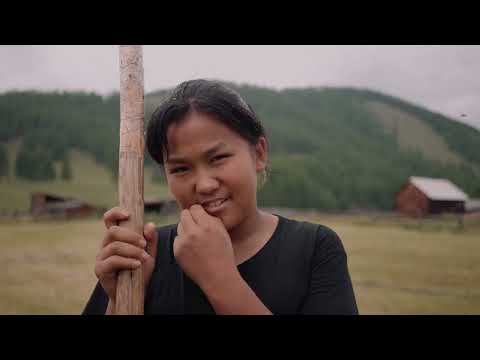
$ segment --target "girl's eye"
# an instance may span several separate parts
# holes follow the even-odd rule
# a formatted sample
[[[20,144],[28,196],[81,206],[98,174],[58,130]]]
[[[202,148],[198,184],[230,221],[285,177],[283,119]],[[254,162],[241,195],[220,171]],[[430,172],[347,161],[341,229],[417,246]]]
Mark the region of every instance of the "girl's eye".
[[[170,170],[170,172],[171,174],[180,173],[187,171],[189,169],[186,167],[177,167]]]
[[[221,160],[230,156],[231,155],[225,154],[221,154],[216,156],[213,158],[213,161],[217,161]]]

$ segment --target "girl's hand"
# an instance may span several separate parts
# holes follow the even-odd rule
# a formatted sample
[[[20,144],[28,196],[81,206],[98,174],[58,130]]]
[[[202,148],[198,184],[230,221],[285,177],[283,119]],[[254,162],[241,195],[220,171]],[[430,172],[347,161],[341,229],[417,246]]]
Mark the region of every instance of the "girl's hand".
[[[219,286],[223,286],[227,282],[235,276],[238,271],[236,266],[235,259],[230,237],[226,229],[221,220],[208,214],[201,206],[196,204],[189,209],[182,210],[174,244],[174,255],[177,261],[187,275],[206,293]]]
[[[126,220],[129,216],[127,212],[118,207],[114,207],[104,214],[104,222],[107,229],[98,254],[96,258],[95,269],[95,273],[101,284],[113,303],[116,299],[117,275],[120,270],[133,269],[143,266],[144,284],[146,289],[150,280],[154,268],[157,249],[157,233],[154,224],[150,223],[144,226],[144,237],[131,230],[118,226],[119,221]]]

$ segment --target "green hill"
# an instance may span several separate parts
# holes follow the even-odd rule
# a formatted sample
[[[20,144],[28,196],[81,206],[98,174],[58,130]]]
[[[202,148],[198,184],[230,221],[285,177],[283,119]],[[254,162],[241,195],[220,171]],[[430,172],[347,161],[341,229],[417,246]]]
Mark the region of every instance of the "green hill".
[[[385,131],[393,136],[401,150],[406,151],[419,151],[427,159],[435,161],[439,161],[449,164],[460,164],[463,162],[461,157],[450,148],[442,136],[441,136],[427,123],[416,116],[402,109],[383,102],[373,101],[366,103],[367,109],[373,113],[375,119],[384,127]]]
[[[362,89],[340,88],[316,88],[276,90],[251,86],[228,84],[238,90],[252,106],[266,127],[270,143],[272,172],[269,180],[259,193],[260,204],[267,206],[282,206],[331,210],[355,208],[388,209],[392,207],[394,194],[410,175],[450,178],[472,196],[480,196],[480,131],[421,107],[387,95]],[[16,158],[10,154],[9,187],[22,182],[56,184],[68,181],[59,179],[65,164],[71,164],[73,178],[70,182],[79,185],[100,180],[106,184],[114,184],[117,171],[119,112],[119,94],[103,97],[93,94],[73,93],[10,92],[0,96],[0,142],[16,149]],[[165,89],[146,95],[146,116],[147,120],[166,92]],[[83,154],[80,158],[91,157],[103,171],[81,164],[76,154]],[[146,159],[148,182],[151,178],[153,161],[147,155]],[[32,179],[26,179],[22,172],[30,170]],[[2,191],[0,200],[4,203],[6,191]],[[0,187],[5,188],[5,177]]]
[[[118,205],[118,189],[116,181],[112,179],[110,170],[96,161],[91,154],[71,148],[70,153],[72,164],[72,179],[68,181],[60,179],[61,166],[59,162],[53,163],[58,179],[47,181],[33,181],[14,177],[0,182],[0,211],[10,211],[14,210],[27,211],[30,206],[30,193],[35,192],[42,192],[53,193],[61,196],[77,198],[100,207],[109,208]],[[145,198],[166,197],[171,197],[165,184],[152,181],[152,168],[148,166],[145,170],[145,182],[144,186]],[[14,158],[21,141],[16,141],[6,145],[11,157]]]

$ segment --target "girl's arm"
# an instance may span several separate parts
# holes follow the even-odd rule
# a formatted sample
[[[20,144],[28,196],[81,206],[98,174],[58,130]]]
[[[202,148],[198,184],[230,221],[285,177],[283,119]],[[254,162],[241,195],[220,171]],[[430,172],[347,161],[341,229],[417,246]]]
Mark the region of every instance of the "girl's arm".
[[[219,315],[272,315],[272,313],[262,302],[237,271],[236,271],[224,279],[221,284],[216,285],[204,290],[206,295],[215,311]]]

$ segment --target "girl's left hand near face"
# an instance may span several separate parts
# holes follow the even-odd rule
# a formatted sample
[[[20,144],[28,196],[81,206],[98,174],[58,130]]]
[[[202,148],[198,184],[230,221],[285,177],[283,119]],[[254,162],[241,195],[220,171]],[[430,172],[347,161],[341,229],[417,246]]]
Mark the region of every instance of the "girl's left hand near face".
[[[177,230],[178,234],[174,241],[174,255],[177,261],[185,273],[206,293],[213,289],[227,283],[236,275],[237,269],[233,250],[230,237],[226,229],[221,220],[208,214],[201,205],[196,204],[188,209],[181,210],[180,221]]]

